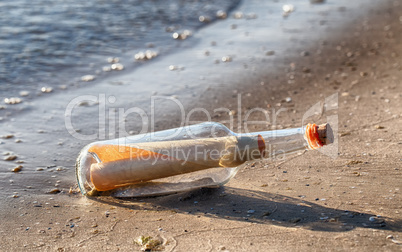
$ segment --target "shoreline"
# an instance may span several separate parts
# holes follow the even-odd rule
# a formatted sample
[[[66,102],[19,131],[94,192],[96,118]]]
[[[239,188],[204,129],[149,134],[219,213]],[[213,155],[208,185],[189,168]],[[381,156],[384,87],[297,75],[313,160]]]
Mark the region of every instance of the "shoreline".
[[[224,121],[230,118],[227,113],[214,113],[215,108],[226,107],[238,115],[236,100],[241,93],[241,111],[246,112],[254,108],[262,108],[270,113],[271,121],[264,125],[252,125],[253,131],[300,126],[303,115],[315,104],[336,93],[338,97],[336,113],[329,111],[310,117],[315,123],[325,121],[327,116],[339,115],[339,155],[335,160],[313,151],[284,160],[265,160],[250,164],[242,170],[225,186],[217,190],[205,189],[161,197],[137,200],[103,198],[91,200],[76,194],[67,194],[74,175],[73,165],[75,157],[71,154],[85,145],[66,137],[66,130],[54,128],[53,120],[63,120],[63,116],[40,104],[39,109],[48,111],[32,122],[33,116],[27,116],[33,125],[42,125],[39,129],[26,128],[26,121],[6,122],[8,133],[16,134],[12,140],[3,139],[2,151],[11,151],[27,161],[20,174],[3,172],[2,181],[14,180],[14,184],[2,183],[0,216],[8,221],[0,228],[1,249],[46,249],[50,250],[101,249],[119,250],[141,249],[132,243],[137,236],[147,235],[167,241],[166,251],[243,250],[279,250],[334,249],[347,250],[351,248],[360,251],[376,248],[396,252],[401,246],[385,238],[391,234],[397,241],[402,239],[400,197],[401,166],[400,153],[401,126],[397,123],[401,115],[401,60],[402,49],[400,43],[402,26],[396,13],[402,6],[395,6],[392,10],[388,7],[371,12],[372,19],[363,22],[356,20],[346,27],[331,27],[337,34],[342,33],[343,37],[320,46],[320,39],[314,40],[317,46],[299,46],[287,55],[275,51],[274,60],[267,62],[265,57],[243,60],[233,56],[233,62],[220,63],[211,70],[212,57],[201,66],[198,61],[188,64],[170,80],[161,80],[164,90],[157,90],[161,94],[177,95],[174,90],[181,90],[179,98],[184,99],[185,111],[200,107],[210,111],[214,121]],[[158,117],[158,130],[175,127],[180,121],[171,119],[180,117],[176,110],[163,110]],[[207,70],[203,79],[216,85],[197,87],[204,80],[197,76],[190,77],[192,64]],[[31,180],[32,189],[21,186],[24,180],[16,176],[34,176],[42,166],[45,174]],[[114,106],[136,107],[137,102],[127,102],[130,93],[118,96]],[[100,84],[95,92],[88,87],[88,94],[108,93],[111,84]],[[124,86],[136,81],[134,73],[118,77]],[[166,75],[151,71],[153,76],[142,76],[140,80],[143,84]],[[78,115],[84,117],[96,113],[96,106],[82,106],[85,111]],[[54,137],[61,133],[61,143],[48,144],[47,134]],[[250,114],[249,120],[264,121],[264,113]],[[45,193],[54,188],[58,180],[61,193],[53,195]],[[64,99],[52,103],[54,108],[66,107]],[[180,88],[180,83],[196,80],[190,88]],[[9,144],[17,138],[28,139],[27,143]],[[275,66],[275,74],[262,70],[270,65]],[[163,62],[155,62],[151,68],[162,69]],[[243,77],[233,79],[229,73],[234,71]],[[153,94],[152,87],[146,87],[144,93]],[[94,133],[80,126],[82,134]],[[126,123],[131,125],[138,118],[132,117]],[[8,170],[15,164],[3,162]],[[281,109],[280,113],[273,124],[273,117]],[[90,119],[80,125],[92,125]],[[242,132],[241,128],[234,126],[233,131]],[[29,232],[31,238],[19,238]],[[195,119],[206,120],[200,113]],[[30,148],[36,148],[34,153],[28,155]],[[16,190],[19,198],[11,198]],[[206,29],[196,34],[202,37]],[[44,131],[31,134],[35,130]]]

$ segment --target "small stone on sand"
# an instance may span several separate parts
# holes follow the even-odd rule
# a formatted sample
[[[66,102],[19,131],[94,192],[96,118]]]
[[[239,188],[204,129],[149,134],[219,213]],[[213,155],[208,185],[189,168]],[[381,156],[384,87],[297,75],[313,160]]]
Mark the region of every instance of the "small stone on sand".
[[[2,138],[5,139],[9,139],[14,137],[14,135],[13,134],[9,134],[7,135],[3,135]]]
[[[3,159],[6,161],[12,161],[18,158],[16,157],[18,156],[12,155],[8,156]]]
[[[47,192],[49,194],[57,194],[61,192],[61,190],[57,188],[53,189]]]
[[[204,23],[208,23],[212,20],[207,16],[204,16],[203,15],[199,16],[199,21]]]
[[[138,61],[150,60],[156,57],[157,55],[158,57],[158,53],[155,51],[148,50],[144,52],[142,52],[142,51],[134,55],[134,59]]]
[[[225,56],[223,57],[222,58],[222,62],[231,62],[232,60],[233,59],[229,56]]]
[[[236,19],[240,19],[243,18],[244,14],[241,12],[238,12],[234,13],[233,17]]]
[[[120,71],[124,69],[124,66],[123,65],[119,63],[114,63],[116,64],[112,64],[111,67],[112,70]]]
[[[95,78],[95,76],[93,75],[85,75],[81,77],[81,80],[85,82],[89,82],[94,80]]]
[[[18,104],[22,102],[22,99],[18,97],[12,97],[10,98],[6,98],[5,97],[4,102],[7,104],[11,105]]]
[[[283,8],[284,13],[290,13],[294,11],[294,6],[290,4],[285,4],[287,5],[283,5],[282,10]]]
[[[227,13],[225,11],[219,10],[218,10],[216,14],[216,17],[222,19],[226,19],[227,17]]]
[[[53,91],[53,88],[51,87],[42,87],[41,90],[42,93],[49,93]]]
[[[170,65],[169,68],[170,71],[173,71],[178,69],[178,67],[174,65]]]
[[[185,30],[181,33],[176,32],[174,33],[173,33],[172,37],[175,39],[180,40],[184,40],[188,38],[188,37],[192,35],[190,31],[189,30]]]
[[[23,166],[21,165],[18,166],[12,169],[13,172],[16,173],[20,172],[22,170]]]
[[[20,91],[19,94],[20,96],[24,97],[29,95],[29,91]]]
[[[110,57],[107,59],[108,63],[117,63],[121,60],[117,57]]]

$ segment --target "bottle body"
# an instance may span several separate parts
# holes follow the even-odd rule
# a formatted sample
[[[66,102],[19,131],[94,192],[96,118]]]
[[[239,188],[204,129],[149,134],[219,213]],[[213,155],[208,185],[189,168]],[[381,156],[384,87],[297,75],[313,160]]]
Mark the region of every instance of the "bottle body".
[[[88,145],[81,151],[76,163],[76,173],[79,186],[81,191],[84,195],[91,196],[99,194],[108,194],[118,197],[132,197],[158,195],[187,190],[200,187],[210,187],[222,185],[229,181],[246,162],[274,154],[276,150],[268,149],[276,147],[282,153],[291,152],[306,148],[307,144],[303,137],[305,129],[301,128],[278,131],[271,131],[246,134],[236,134],[222,124],[211,122],[204,123],[168,130],[144,134],[111,140],[96,142]]]

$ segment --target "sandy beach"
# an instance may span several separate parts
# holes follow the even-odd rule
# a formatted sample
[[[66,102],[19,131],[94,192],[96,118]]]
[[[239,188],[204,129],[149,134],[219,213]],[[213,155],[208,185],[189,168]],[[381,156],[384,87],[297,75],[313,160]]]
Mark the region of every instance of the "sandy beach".
[[[328,1],[328,5],[313,6],[320,8],[307,24],[297,24],[297,8],[287,17],[292,25],[286,25],[286,17],[278,24],[283,32],[271,40],[286,41],[286,45],[262,43],[261,14],[241,19],[229,19],[213,25],[215,30],[230,36],[212,41],[207,28],[195,34],[198,45],[154,62],[134,72],[111,77],[92,85],[80,84],[80,90],[71,88],[62,93],[25,104],[14,114],[6,114],[2,123],[0,146],[3,159],[15,155],[15,161],[0,160],[0,183],[0,251],[142,251],[136,241],[139,236],[150,237],[161,244],[155,248],[164,251],[400,251],[402,247],[402,82],[402,4],[398,1],[385,1],[360,8],[356,2],[347,7]],[[137,108],[155,117],[154,131],[180,126],[182,114],[175,103],[168,99],[156,104],[154,115],[149,100],[153,94],[180,100],[186,113],[198,108],[204,109],[192,114],[190,121],[205,121],[209,119],[203,111],[208,111],[212,121],[221,122],[237,132],[270,130],[299,127],[308,122],[323,123],[331,120],[336,131],[336,142],[331,148],[320,151],[308,151],[295,155],[251,162],[223,187],[215,189],[200,189],[161,197],[126,199],[107,197],[86,198],[79,193],[74,174],[74,163],[80,149],[93,140],[76,137],[97,133],[97,137],[111,138],[140,132],[144,125],[139,113],[125,118],[124,130],[98,123],[99,107],[104,104],[108,120],[118,116],[112,108]],[[104,103],[91,101],[75,108],[70,120],[77,135],[73,137],[66,127],[65,111],[75,96],[88,95],[99,99],[106,94]],[[258,1],[251,1],[240,6],[244,14],[258,5]],[[167,62],[179,67],[178,71],[169,71]],[[130,82],[144,84],[142,89],[133,88]],[[157,90],[145,83],[161,82]],[[21,172],[11,171],[21,164]],[[349,20],[341,25],[335,25],[343,19]]]

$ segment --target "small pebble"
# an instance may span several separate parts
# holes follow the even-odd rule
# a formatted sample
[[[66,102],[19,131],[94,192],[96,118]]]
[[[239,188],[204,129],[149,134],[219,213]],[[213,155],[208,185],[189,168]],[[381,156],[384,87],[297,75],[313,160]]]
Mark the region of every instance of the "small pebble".
[[[6,161],[12,161],[18,158],[16,157],[18,156],[12,155],[8,156],[3,159]]]
[[[86,75],[84,76],[83,77],[82,75],[81,80],[85,82],[89,82],[95,80],[95,76],[93,75]]]
[[[233,59],[229,56],[225,56],[223,57],[222,58],[222,62],[231,62],[232,60]]]
[[[158,57],[158,53],[155,51],[148,50],[144,52],[140,52],[134,55],[134,59],[138,61],[141,61],[150,60],[156,57],[157,55]]]
[[[3,135],[2,138],[5,139],[9,139],[14,137],[14,135],[10,134],[8,135]]]
[[[170,65],[169,68],[170,71],[174,71],[178,69],[178,66],[172,65]]]
[[[207,16],[202,16],[204,15],[200,16],[199,17],[199,21],[204,23],[208,23],[212,20]]]
[[[191,32],[188,30],[183,31],[182,33],[178,33],[178,32],[173,33],[172,37],[177,40],[184,40],[188,38],[190,35],[191,37]]]
[[[288,104],[289,103],[292,101],[292,98],[290,97],[286,97],[285,100]]]
[[[22,170],[23,166],[21,165],[18,166],[12,169],[13,172],[16,173],[20,172]]]
[[[248,214],[252,214],[255,213],[255,210],[248,210],[247,212]]]
[[[226,19],[227,17],[227,13],[225,11],[219,10],[218,10],[216,14],[216,17],[222,19]]]
[[[111,65],[111,69],[116,71],[120,71],[124,69],[124,65],[123,65],[119,63],[116,63]]]
[[[290,4],[285,4],[287,5],[283,5],[282,10],[283,8],[284,15],[287,15],[294,11],[294,6]]]
[[[19,94],[20,96],[24,97],[29,95],[29,92],[27,91],[20,91]]]
[[[233,15],[235,19],[240,19],[244,17],[242,16],[244,16],[242,12],[235,12],[237,13],[233,13],[235,14]]]
[[[108,63],[117,63],[121,60],[117,57],[110,57],[107,59]]]
[[[53,91],[53,88],[51,87],[42,87],[41,90],[42,93],[49,93]]]
[[[57,194],[61,192],[61,190],[57,188],[53,189],[47,192],[49,194]]]
[[[283,7],[282,8],[284,12],[290,12],[294,11],[294,6],[290,4],[289,5],[287,4],[288,5],[283,5]]]
[[[5,97],[4,102],[7,104],[11,105],[18,104],[22,102],[22,99],[18,97],[12,97],[10,98],[6,98]]]

